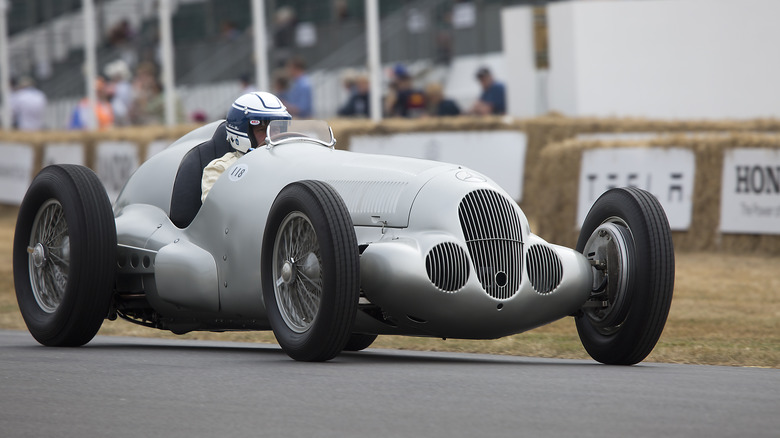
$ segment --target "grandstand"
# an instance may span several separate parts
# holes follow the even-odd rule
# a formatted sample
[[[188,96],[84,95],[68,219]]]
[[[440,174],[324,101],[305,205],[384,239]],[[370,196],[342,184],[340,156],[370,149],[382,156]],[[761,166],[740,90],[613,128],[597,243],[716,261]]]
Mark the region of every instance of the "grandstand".
[[[543,4],[547,2],[526,0],[476,0],[465,2],[450,0],[380,1],[382,64],[406,63],[420,85],[430,81],[444,82],[445,92],[463,105],[469,105],[480,91],[472,76],[478,65],[489,64],[499,78],[503,76],[500,15],[504,6],[522,4]],[[250,0],[171,0],[176,84],[178,94],[188,112],[203,111],[211,119],[222,117],[221,113],[240,91],[237,78],[254,73]],[[366,65],[365,7],[363,0],[326,1],[265,0],[266,32],[269,44],[268,52],[271,74],[290,56],[299,55],[307,61],[315,93],[315,115],[325,118],[334,116],[338,107],[347,97],[340,83],[343,69],[364,69]],[[29,74],[36,77],[39,87],[51,101],[47,124],[55,129],[64,127],[70,110],[85,93],[83,19],[80,0],[8,0],[9,50],[12,77]],[[124,59],[132,66],[146,60],[158,61],[159,25],[155,3],[150,0],[106,0],[96,2],[98,46],[97,52],[98,72],[115,59]],[[112,32],[124,21],[132,31],[132,35],[118,40]]]

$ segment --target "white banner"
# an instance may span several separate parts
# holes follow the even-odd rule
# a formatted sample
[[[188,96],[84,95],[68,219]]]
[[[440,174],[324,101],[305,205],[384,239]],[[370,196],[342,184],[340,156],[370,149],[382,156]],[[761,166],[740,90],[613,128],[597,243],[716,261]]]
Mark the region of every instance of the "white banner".
[[[110,199],[113,202],[117,197],[126,182],[139,165],[138,148],[136,143],[125,141],[105,141],[99,143],[97,147],[96,158],[96,173],[104,185]]]
[[[650,192],[658,198],[666,213],[672,230],[686,230],[690,227],[692,211],[695,168],[695,157],[692,150],[679,148],[613,148],[611,149],[596,149],[585,151],[582,158],[579,187],[577,226],[581,226],[591,206],[602,193],[611,188],[629,186],[641,188]]]
[[[740,149],[728,150],[724,152],[721,199],[720,230],[725,233],[770,234],[780,234],[780,149],[756,148],[754,149]]]
[[[0,194],[0,203],[16,205],[20,204],[33,178],[32,174],[34,165],[34,150],[30,145],[18,143],[6,143],[4,142],[0,144],[0,154],[3,158],[0,162]]]
[[[354,152],[382,154],[420,158],[462,165],[485,175],[493,180],[518,202],[522,201],[525,151],[527,139],[525,133],[514,131],[465,131],[463,132],[441,132],[407,133],[384,136],[356,136],[351,139],[350,150]]]
[[[85,165],[85,150],[83,144],[72,142],[54,142],[45,144],[43,157],[42,168],[54,164],[70,164]]]

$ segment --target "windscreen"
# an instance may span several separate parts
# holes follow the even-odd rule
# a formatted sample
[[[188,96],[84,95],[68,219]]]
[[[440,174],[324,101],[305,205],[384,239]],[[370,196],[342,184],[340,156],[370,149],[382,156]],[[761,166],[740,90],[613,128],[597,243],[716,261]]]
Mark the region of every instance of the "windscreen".
[[[329,147],[335,144],[332,132],[327,122],[320,120],[292,120],[288,121],[280,120],[274,120],[269,125],[267,129],[267,136],[269,140],[269,144],[273,146],[294,141],[312,141]]]

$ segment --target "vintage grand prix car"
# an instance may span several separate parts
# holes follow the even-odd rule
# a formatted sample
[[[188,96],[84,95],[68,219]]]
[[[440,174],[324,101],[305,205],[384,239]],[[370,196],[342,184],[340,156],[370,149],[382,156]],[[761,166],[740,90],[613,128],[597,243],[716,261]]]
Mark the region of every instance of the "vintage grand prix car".
[[[573,314],[583,346],[595,360],[609,364],[636,364],[652,351],[665,325],[673,293],[674,255],[668,222],[661,206],[651,194],[635,188],[617,188],[604,193],[594,204],[583,225],[576,250],[550,244],[530,232],[526,217],[510,196],[487,177],[458,165],[400,157],[360,154],[336,149],[331,128],[323,121],[273,121],[267,129],[267,144],[243,156],[219,178],[201,206],[200,179],[205,164],[228,151],[224,123],[215,122],[192,131],[143,164],[130,178],[112,208],[102,184],[90,169],[73,165],[48,166],[35,177],[20,207],[13,249],[14,274],[18,303],[30,332],[39,343],[51,346],[79,346],[91,341],[105,319],[122,318],[137,324],[182,334],[192,331],[272,330],[284,352],[298,361],[325,361],[343,352],[367,348],[379,334],[478,339],[493,339],[525,331]]]

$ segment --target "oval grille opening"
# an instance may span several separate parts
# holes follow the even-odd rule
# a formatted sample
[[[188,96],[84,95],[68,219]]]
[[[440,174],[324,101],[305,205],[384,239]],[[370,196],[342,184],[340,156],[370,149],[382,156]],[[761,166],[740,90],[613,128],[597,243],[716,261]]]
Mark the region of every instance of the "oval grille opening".
[[[562,263],[555,251],[548,247],[543,245],[533,245],[528,249],[526,265],[527,274],[534,289],[541,294],[548,294],[555,290],[561,281],[563,273]]]
[[[430,280],[439,289],[446,292],[455,292],[461,289],[465,285],[469,275],[469,264],[467,255],[464,249],[456,244],[451,242],[446,242],[437,245],[431,249],[426,258],[426,270]]]
[[[512,202],[499,193],[492,190],[482,189],[471,192],[464,197],[459,206],[459,217],[466,244],[480,282],[488,295],[498,299],[506,299],[512,297],[519,289],[522,277],[522,244],[520,219]]]

